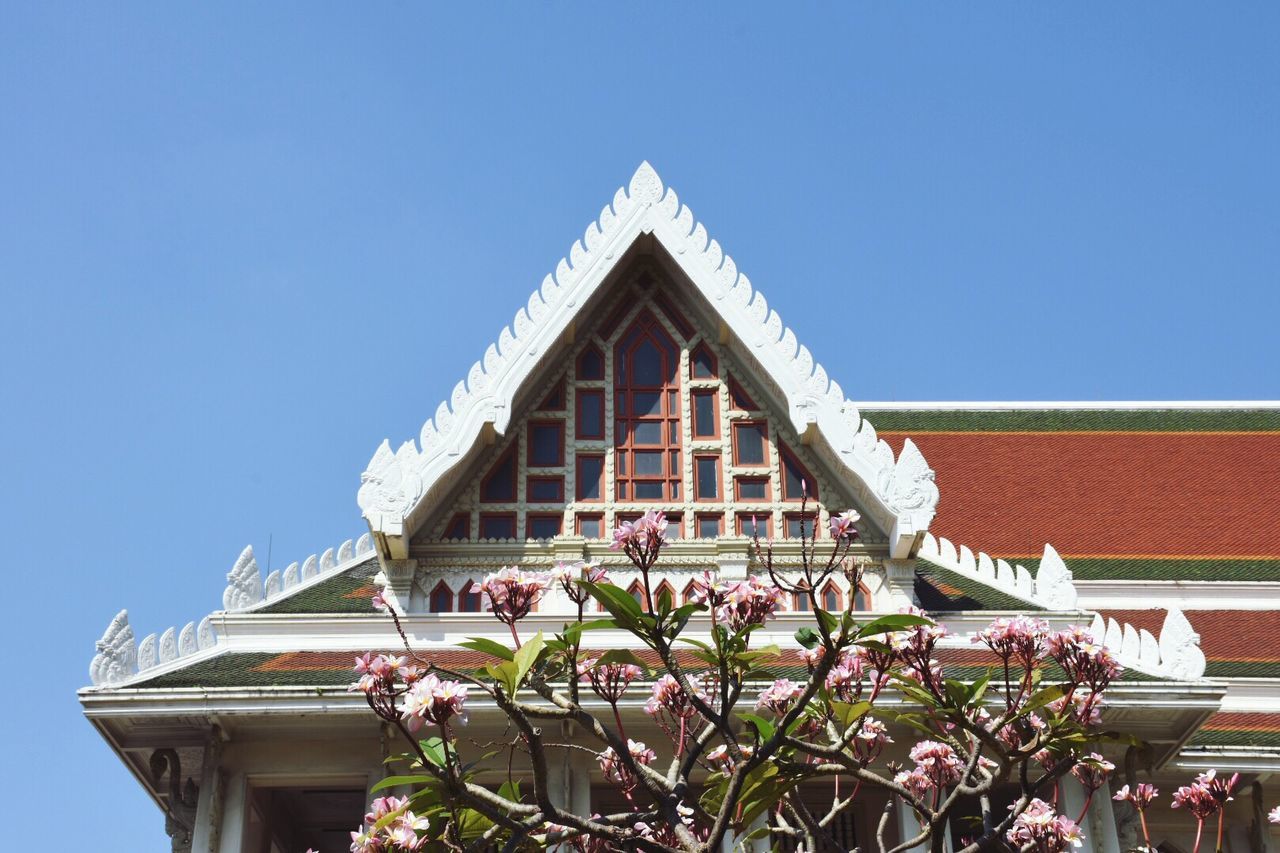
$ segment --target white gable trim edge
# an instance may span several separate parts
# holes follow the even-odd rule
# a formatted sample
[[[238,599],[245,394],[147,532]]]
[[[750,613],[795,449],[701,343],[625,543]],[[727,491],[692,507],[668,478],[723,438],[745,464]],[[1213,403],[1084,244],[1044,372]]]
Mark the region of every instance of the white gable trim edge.
[[[628,248],[643,233],[653,234],[785,395],[793,428],[802,435],[812,423],[857,481],[850,486],[889,533],[892,556],[907,557],[917,533],[928,528],[939,497],[933,472],[910,438],[898,458],[843,393],[751,283],[671,188],[665,188],[655,170],[645,161],[601,213],[542,284],[485,353],[421,429],[418,444],[407,440],[395,452],[384,439],[361,477],[357,501],[384,558],[404,557],[405,522],[437,483],[475,443],[487,423],[502,435],[510,422],[514,397],[545,352],[556,342]],[[393,550],[390,540],[401,540]]]

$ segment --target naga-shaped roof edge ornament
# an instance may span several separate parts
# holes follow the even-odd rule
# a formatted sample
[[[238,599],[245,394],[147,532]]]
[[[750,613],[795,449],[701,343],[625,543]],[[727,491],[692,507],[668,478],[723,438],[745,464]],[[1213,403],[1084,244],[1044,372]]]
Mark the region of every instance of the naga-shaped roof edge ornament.
[[[499,435],[506,433],[516,393],[635,240],[649,233],[663,246],[743,345],[784,392],[793,428],[802,435],[812,424],[852,476],[851,489],[890,537],[892,556],[907,557],[917,537],[931,522],[939,496],[933,473],[916,446],[908,439],[899,458],[822,368],[727,254],[645,161],[586,231],[499,336],[423,426],[417,443],[406,441],[396,450],[384,439],[362,475],[357,501],[384,558],[403,558],[412,529],[411,517],[449,470],[461,461],[489,423]]]
[[[926,533],[919,550],[920,557],[1036,607],[1055,612],[1078,611],[1078,595],[1071,572],[1062,558],[1051,545],[1046,543],[1036,576],[1020,565],[1012,566],[1007,562],[963,546],[956,547],[946,539]],[[1180,609],[1168,608],[1158,640],[1148,631],[1095,614],[1090,627],[1095,639],[1107,647],[1123,666],[1149,674],[1184,681],[1203,678],[1207,660],[1200,646],[1200,638]]]

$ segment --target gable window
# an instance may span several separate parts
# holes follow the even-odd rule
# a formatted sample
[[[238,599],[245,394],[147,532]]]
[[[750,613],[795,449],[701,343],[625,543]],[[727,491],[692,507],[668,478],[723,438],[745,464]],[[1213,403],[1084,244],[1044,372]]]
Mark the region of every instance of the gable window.
[[[864,585],[860,584],[856,591],[854,599],[854,610],[863,612],[871,610],[871,597],[869,592]]]
[[[741,387],[740,385],[734,378],[730,377],[727,382],[730,396],[731,407],[736,410],[741,411],[753,411],[757,410],[757,406]]]
[[[596,514],[579,514],[577,517],[577,531],[578,535],[588,539],[596,539],[603,538],[603,516]]]
[[[548,422],[533,422],[529,424],[528,435],[528,466],[533,467],[554,467],[564,465],[564,423],[560,421],[550,421]]]
[[[674,587],[667,581],[663,580],[655,591],[655,604],[660,610],[664,609],[669,610],[674,609],[676,600],[676,595]]]
[[[539,410],[546,411],[564,411],[565,405],[565,389],[563,379],[552,390],[538,407]]]
[[[485,502],[513,503],[516,499],[516,481],[517,471],[515,449],[513,445],[495,464],[481,484],[481,500]]]
[[[593,344],[584,349],[578,358],[577,369],[577,378],[581,380],[603,380],[605,376],[605,368],[603,355]]]
[[[453,516],[445,530],[443,538],[446,540],[465,540],[469,538],[470,532],[470,515],[467,513],[458,513]]]
[[[733,438],[734,460],[735,465],[744,466],[763,466],[767,464],[767,457],[765,448],[767,441],[767,424],[757,421],[736,422],[733,426]]]
[[[682,604],[687,604],[694,603],[698,590],[698,586],[694,581],[690,581],[685,587],[682,596]]]
[[[564,495],[564,478],[560,476],[532,476],[527,478],[526,487],[526,500],[531,503],[562,503]]]
[[[576,427],[576,438],[581,439],[604,439],[604,395],[602,390],[578,390],[576,397],[577,414]]]
[[[758,535],[762,540],[772,537],[771,515],[765,514],[739,513],[737,517],[737,533],[741,536],[753,537]]]
[[[720,472],[719,457],[712,455],[695,457],[694,471],[695,485],[695,501],[714,501],[719,498]]]
[[[702,390],[691,393],[693,413],[692,434],[694,438],[717,438],[719,434],[718,392],[711,390]]]
[[[798,612],[809,612],[811,608],[811,598],[807,586],[802,586],[792,593],[792,610]]]
[[[815,527],[815,517],[810,515],[788,514],[785,518],[785,536],[790,539],[813,538]]]
[[[692,379],[714,379],[717,374],[716,358],[705,344],[701,344],[693,350],[690,359],[690,364]]]
[[[641,314],[616,345],[615,385],[616,498],[622,501],[678,500],[680,496],[680,423],[678,370],[679,352],[675,344],[648,311]]]
[[[481,612],[483,608],[482,599],[482,593],[473,591],[475,583],[472,579],[467,579],[462,586],[458,594],[458,612]]]
[[[644,610],[645,607],[645,600],[643,587],[639,581],[633,581],[628,587],[627,592]]]
[[[576,500],[596,502],[603,500],[603,489],[604,457],[599,455],[579,455],[576,460]]]
[[[453,595],[452,591],[442,579],[434,588],[430,594],[429,605],[430,612],[452,612],[453,608]]]
[[[516,519],[514,513],[480,513],[480,539],[514,539],[516,534]]]
[[[765,477],[741,477],[736,480],[737,500],[742,501],[767,501],[769,497],[769,480]]]
[[[697,517],[697,538],[708,539],[718,538],[723,533],[724,519],[723,514],[699,514]]]
[[[563,520],[561,514],[530,514],[526,521],[526,538],[539,540],[550,539],[560,534]]]
[[[788,501],[799,501],[806,497],[811,500],[817,500],[819,496],[816,481],[802,465],[790,450],[779,444],[779,454],[782,471],[783,500]]]
[[[843,596],[841,591],[834,581],[830,581],[824,588],[821,596],[823,609],[829,612],[838,612],[843,610]]]

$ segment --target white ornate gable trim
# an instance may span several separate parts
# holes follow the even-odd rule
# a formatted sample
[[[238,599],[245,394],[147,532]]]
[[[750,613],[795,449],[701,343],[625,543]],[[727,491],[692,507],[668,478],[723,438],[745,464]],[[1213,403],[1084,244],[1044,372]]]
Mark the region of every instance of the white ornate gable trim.
[[[363,474],[357,500],[384,559],[403,558],[407,552],[408,520],[447,472],[463,458],[489,423],[498,434],[506,433],[516,393],[634,241],[642,234],[652,234],[784,393],[793,428],[802,435],[811,424],[862,487],[867,510],[890,536],[891,555],[906,558],[917,537],[931,522],[938,498],[933,472],[909,438],[898,459],[803,345],[702,225],[646,161],[586,231],[501,334],[421,429],[418,444],[407,440],[395,452],[384,439]]]
[[[964,546],[957,548],[945,538],[937,538],[926,532],[919,550],[920,557],[1038,608],[1058,612],[1078,611],[1079,596],[1070,569],[1052,546],[1046,543],[1036,577],[1021,565],[1015,566]],[[1124,666],[1148,674],[1184,681],[1202,678],[1206,668],[1206,658],[1199,645],[1200,639],[1180,609],[1168,608],[1158,640],[1150,632],[1095,614],[1090,628],[1095,638],[1106,646]]]

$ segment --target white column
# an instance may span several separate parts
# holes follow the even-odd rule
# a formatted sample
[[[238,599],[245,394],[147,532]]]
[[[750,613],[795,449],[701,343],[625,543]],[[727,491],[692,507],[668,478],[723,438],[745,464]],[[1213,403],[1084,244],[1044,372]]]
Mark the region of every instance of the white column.
[[[1059,779],[1060,792],[1058,811],[1073,821],[1079,816],[1085,805],[1085,791],[1075,777],[1068,774]],[[1086,815],[1082,827],[1084,838],[1082,846],[1078,849],[1080,853],[1101,853],[1101,849],[1096,847],[1094,835]]]
[[[1122,853],[1118,835],[1117,825],[1110,784],[1105,784],[1094,794],[1086,820],[1086,824],[1083,828],[1086,833],[1091,833],[1094,840],[1094,848],[1100,853]]]
[[[219,842],[222,828],[221,823],[224,808],[226,781],[221,765],[222,740],[220,731],[216,726],[210,736],[210,741],[204,750],[195,825],[193,835],[192,853],[219,853]]]
[[[223,813],[218,853],[240,853],[243,843],[248,805],[247,801],[248,789],[247,775],[242,771],[236,771],[228,777],[224,797],[225,806]]]
[[[923,828],[915,812],[908,804],[900,800],[896,804],[897,816],[897,824],[899,836],[899,843],[903,843],[919,835]],[[916,847],[909,849],[909,853],[927,850],[928,844],[922,844]]]

